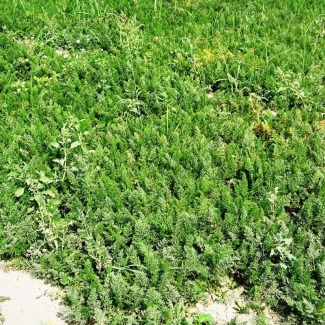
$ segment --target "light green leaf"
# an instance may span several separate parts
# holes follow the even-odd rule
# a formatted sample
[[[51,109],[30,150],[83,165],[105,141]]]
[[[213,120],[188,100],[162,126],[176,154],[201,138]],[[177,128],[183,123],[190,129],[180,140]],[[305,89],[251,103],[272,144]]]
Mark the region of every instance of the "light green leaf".
[[[54,162],[58,163],[63,166],[64,164],[64,159],[53,159],[53,163]]]
[[[288,266],[281,262],[280,264],[279,262],[280,267],[284,269],[287,269],[288,267]]]
[[[40,176],[40,181],[44,182],[45,183],[50,183],[52,180],[45,176],[41,177]]]
[[[290,245],[292,243],[293,239],[294,238],[287,238],[282,240],[284,241],[282,242],[285,242],[285,244]]]
[[[18,188],[15,193],[15,196],[18,197],[22,196],[24,192],[24,188]]]
[[[48,189],[49,190],[44,191],[43,194],[46,194],[52,197],[53,198],[55,198],[55,193]]]
[[[297,259],[296,258],[293,254],[289,253],[286,254],[288,259],[293,260]]]
[[[209,314],[204,314],[200,315],[198,320],[200,324],[215,324],[215,321],[213,317]]]
[[[71,148],[74,148],[79,146],[82,144],[78,141],[75,142],[74,141],[71,145]]]
[[[41,195],[34,195],[34,198],[36,202],[40,203],[42,199]]]
[[[56,148],[60,148],[60,145],[58,143],[52,142],[51,145]]]
[[[280,87],[277,91],[277,93],[282,92],[288,89],[288,87]]]

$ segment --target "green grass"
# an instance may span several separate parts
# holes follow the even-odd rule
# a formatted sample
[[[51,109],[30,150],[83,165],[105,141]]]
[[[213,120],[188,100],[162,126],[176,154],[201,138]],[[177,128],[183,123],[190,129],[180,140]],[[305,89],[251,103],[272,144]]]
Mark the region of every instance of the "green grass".
[[[325,201],[324,165],[325,161],[325,91],[324,40],[325,32],[324,1],[258,0],[254,1],[180,0],[63,1],[2,0],[0,6],[0,259],[19,258],[26,267],[67,289],[66,303],[70,319],[77,324],[187,324],[183,310],[195,303],[204,290],[217,287],[224,276],[231,273],[244,285],[255,302],[268,304],[294,324],[319,324],[325,319],[325,255],[324,251]],[[209,99],[206,94],[212,89],[214,96]]]

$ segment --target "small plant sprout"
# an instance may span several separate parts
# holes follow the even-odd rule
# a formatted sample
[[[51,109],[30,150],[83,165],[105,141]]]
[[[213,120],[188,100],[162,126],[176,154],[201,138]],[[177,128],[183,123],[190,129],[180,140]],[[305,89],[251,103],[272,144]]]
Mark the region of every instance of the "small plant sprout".
[[[240,314],[246,314],[248,313],[248,309],[246,304],[245,304],[240,300],[238,300],[235,302],[236,304],[235,310]]]
[[[80,146],[84,152],[89,152],[83,145],[83,137],[89,134],[88,130],[81,134],[79,126],[81,121],[70,115],[71,122],[64,124],[58,137],[57,142],[52,142],[51,145],[54,148],[58,149],[61,153],[61,157],[53,160],[56,163],[63,167],[62,181],[64,181],[67,173],[69,170],[73,172],[78,170],[74,165],[69,163],[69,159],[75,149]],[[76,138],[74,142],[73,138]]]

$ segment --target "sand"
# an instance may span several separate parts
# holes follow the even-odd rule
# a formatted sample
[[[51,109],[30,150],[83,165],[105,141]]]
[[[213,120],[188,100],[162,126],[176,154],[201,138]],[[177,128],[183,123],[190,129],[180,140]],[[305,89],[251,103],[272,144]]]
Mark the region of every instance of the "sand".
[[[6,272],[0,268],[0,296],[1,300],[8,299],[0,304],[1,313],[4,318],[4,325],[61,325],[68,324],[58,315],[61,308],[61,303],[60,299],[53,299],[59,296],[58,289],[47,284],[45,284],[43,280],[33,278],[27,273],[22,271],[10,270]]]

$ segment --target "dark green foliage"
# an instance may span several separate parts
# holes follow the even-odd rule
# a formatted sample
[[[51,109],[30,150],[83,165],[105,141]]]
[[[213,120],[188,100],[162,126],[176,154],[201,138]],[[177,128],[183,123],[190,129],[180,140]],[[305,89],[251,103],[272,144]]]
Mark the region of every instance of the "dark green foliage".
[[[218,284],[224,275],[232,273],[245,284],[256,301],[263,301],[283,312],[295,322],[318,323],[325,319],[324,195],[325,134],[324,105],[324,1],[318,1],[169,1],[49,1],[3,0],[0,5],[0,258],[19,257],[52,282],[67,288],[66,302],[71,320],[78,324],[185,324],[184,307],[194,303],[207,288]],[[210,98],[205,94],[212,89],[214,97]]]

